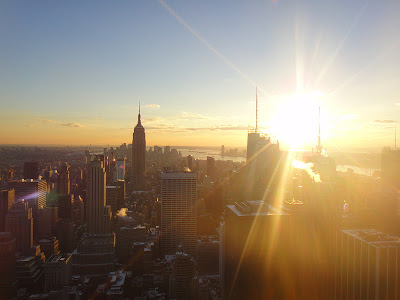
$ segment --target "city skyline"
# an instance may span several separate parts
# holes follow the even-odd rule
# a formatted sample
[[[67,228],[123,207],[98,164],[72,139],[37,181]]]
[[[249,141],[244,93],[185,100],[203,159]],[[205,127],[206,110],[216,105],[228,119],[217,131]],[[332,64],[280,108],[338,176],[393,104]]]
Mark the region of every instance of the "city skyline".
[[[100,145],[129,143],[138,103],[142,103],[143,125],[146,129],[148,145],[227,146],[245,146],[248,127],[255,125],[255,90],[258,86],[259,114],[259,128],[281,142],[284,150],[292,145],[294,135],[303,137],[293,144],[309,149],[316,144],[318,116],[317,109],[321,106],[321,127],[323,144],[329,149],[355,147],[364,148],[394,146],[394,128],[400,108],[399,81],[400,5],[397,1],[373,2],[304,1],[295,3],[283,1],[253,1],[249,3],[208,2],[196,3],[175,2],[159,0],[147,2],[121,2],[118,6],[102,1],[81,3],[21,2],[6,1],[2,3],[3,48],[0,53],[2,101],[0,141],[4,144]]]

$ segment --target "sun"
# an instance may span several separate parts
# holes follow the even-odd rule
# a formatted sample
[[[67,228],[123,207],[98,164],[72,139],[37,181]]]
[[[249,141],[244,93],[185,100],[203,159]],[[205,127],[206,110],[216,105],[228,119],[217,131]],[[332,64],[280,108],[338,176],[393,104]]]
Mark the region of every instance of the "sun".
[[[323,94],[318,92],[307,94],[296,94],[281,96],[276,98],[275,101],[277,105],[271,125],[271,130],[279,141],[293,150],[303,147],[308,147],[317,142],[319,119],[319,111],[320,99]]]

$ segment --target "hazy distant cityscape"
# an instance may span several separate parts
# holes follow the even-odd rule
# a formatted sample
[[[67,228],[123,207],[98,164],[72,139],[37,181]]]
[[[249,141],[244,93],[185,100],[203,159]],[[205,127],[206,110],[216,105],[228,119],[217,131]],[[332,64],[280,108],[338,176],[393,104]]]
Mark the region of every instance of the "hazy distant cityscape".
[[[180,0],[128,1],[52,1],[2,0],[0,12],[0,104],[0,300],[79,300],[83,299],[184,300],[235,300],[400,299],[400,150],[397,142],[400,105],[400,1],[273,0],[229,1],[184,1]]]

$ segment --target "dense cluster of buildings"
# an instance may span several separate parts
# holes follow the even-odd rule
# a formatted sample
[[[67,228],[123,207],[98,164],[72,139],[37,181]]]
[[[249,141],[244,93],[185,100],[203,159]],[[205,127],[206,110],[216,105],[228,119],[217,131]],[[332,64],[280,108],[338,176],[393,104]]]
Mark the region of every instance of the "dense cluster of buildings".
[[[400,187],[400,150],[385,149],[382,154],[382,168],[380,177],[361,177],[351,172],[337,175],[334,160],[326,155],[320,143],[313,153],[292,166],[293,154],[280,150],[279,143],[255,129],[248,132],[246,163],[238,167],[230,161],[217,161],[211,156],[202,161],[190,156],[184,157],[175,149],[154,146],[148,150],[139,108],[138,121],[134,130],[132,144],[95,152],[86,150],[81,163],[66,161],[41,169],[39,162],[29,161],[18,167],[21,175],[11,167],[1,170],[0,217],[0,299],[95,299],[228,299],[400,299],[397,264],[400,241],[398,209],[398,191]]]

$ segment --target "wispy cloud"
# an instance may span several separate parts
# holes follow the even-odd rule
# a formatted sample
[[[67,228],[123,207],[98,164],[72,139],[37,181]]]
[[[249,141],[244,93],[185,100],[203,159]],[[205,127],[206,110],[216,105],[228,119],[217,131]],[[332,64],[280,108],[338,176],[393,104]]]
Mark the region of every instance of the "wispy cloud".
[[[158,117],[155,117],[151,118],[147,118],[143,119],[143,122],[146,123],[153,123],[158,122],[163,120],[163,119]]]
[[[169,124],[168,125],[164,124],[159,124],[161,125],[147,126],[146,129],[149,130],[167,131],[172,132],[183,132],[204,131],[245,131],[249,128],[248,127],[243,125],[222,125],[218,126],[202,127],[189,127],[177,126]]]
[[[209,119],[209,117],[196,113],[184,112],[182,112],[181,117],[183,119]]]
[[[85,126],[82,125],[77,123],[65,123],[61,124],[57,124],[57,125],[69,127],[81,128]]]
[[[38,120],[42,123],[49,124],[56,124],[56,122],[52,120],[48,119],[39,118]]]
[[[355,114],[349,114],[341,116],[334,120],[334,121],[339,122],[344,122],[346,121],[355,120],[359,118],[359,115]]]
[[[156,104],[146,104],[148,105],[144,105],[144,107],[149,108],[160,108],[160,105]]]
[[[63,123],[57,122],[53,120],[49,119],[39,118],[38,121],[44,124],[50,124],[67,127],[80,128],[84,127],[84,126],[78,123],[73,122]],[[27,127],[33,127],[32,123],[31,125],[30,123],[29,126],[25,125]]]
[[[385,119],[387,120],[375,120],[372,122],[377,123],[395,123],[398,121],[394,120],[389,120]]]

